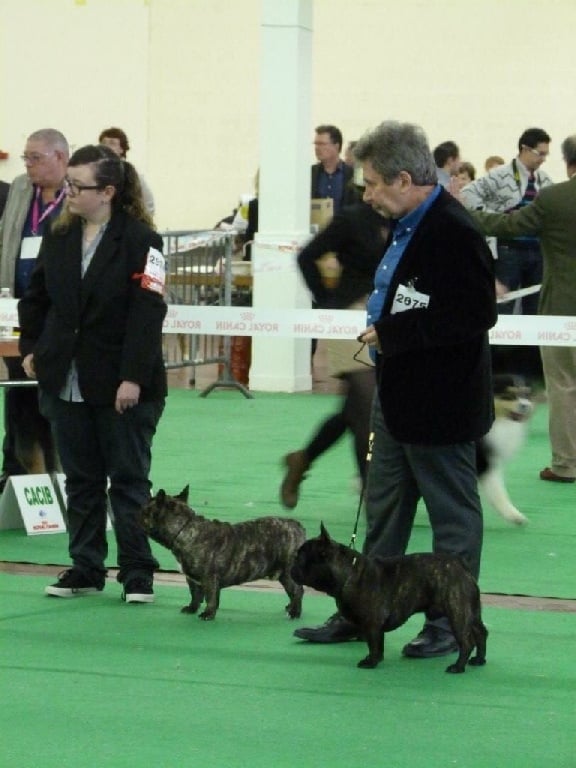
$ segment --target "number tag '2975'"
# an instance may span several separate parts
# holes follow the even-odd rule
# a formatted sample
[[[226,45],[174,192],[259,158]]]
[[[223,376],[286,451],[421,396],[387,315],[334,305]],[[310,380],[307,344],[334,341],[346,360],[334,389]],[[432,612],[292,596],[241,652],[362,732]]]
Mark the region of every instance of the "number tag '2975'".
[[[416,291],[412,284],[406,285],[400,284],[397,289],[393,302],[391,310],[391,314],[395,314],[401,312],[413,309],[424,309],[428,307],[430,299],[429,295]]]

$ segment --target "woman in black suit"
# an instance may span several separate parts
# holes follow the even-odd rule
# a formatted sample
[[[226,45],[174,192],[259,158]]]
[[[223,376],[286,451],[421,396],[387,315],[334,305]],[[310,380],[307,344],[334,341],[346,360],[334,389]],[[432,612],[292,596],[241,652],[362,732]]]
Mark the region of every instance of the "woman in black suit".
[[[46,594],[65,598],[103,590],[105,578],[107,506],[109,497],[118,547],[119,581],[124,585],[123,598],[128,602],[153,602],[153,572],[158,565],[139,522],[139,512],[150,496],[151,442],[164,407],[167,388],[162,353],[162,326],[166,311],[163,295],[165,271],[161,237],[153,231],[150,218],[144,207],[136,170],[104,146],[85,146],[71,156],[66,180],[67,202],[63,212],[43,238],[38,260],[25,296],[19,301],[20,349],[27,376],[38,379],[41,410],[52,424],[66,481],[69,546],[72,567],[60,574],[58,582],[46,588]]]

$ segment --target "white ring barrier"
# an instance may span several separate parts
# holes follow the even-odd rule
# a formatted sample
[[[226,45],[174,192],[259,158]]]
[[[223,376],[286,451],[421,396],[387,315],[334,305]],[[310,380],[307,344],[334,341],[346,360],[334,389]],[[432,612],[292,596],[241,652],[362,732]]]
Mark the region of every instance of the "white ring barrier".
[[[250,307],[169,305],[164,325],[164,333],[285,338],[354,339],[365,329],[365,312],[355,310],[265,309]],[[498,345],[576,346],[576,316],[512,315],[499,315],[497,325],[489,331],[490,342]],[[0,328],[17,326],[17,300],[3,298],[0,302]]]
[[[354,339],[366,328],[366,312],[354,310],[320,310],[288,309],[280,310],[239,307],[190,307],[170,304],[164,326],[164,333],[191,333],[213,335],[255,336],[279,338]],[[497,325],[489,331],[490,343],[503,345],[576,346],[576,316],[557,316],[499,315]]]

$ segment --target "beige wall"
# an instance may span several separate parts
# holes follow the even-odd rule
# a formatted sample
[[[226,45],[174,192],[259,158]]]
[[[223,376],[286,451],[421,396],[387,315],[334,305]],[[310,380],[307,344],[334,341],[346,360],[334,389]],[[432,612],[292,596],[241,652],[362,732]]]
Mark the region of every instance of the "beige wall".
[[[249,190],[258,164],[260,0],[0,0],[0,149],[10,152],[10,160],[0,162],[0,177],[9,180],[23,170],[19,158],[26,135],[40,127],[59,127],[76,147],[96,140],[100,129],[116,123],[127,131],[132,145],[130,159],[145,173],[157,199],[157,221],[160,228],[208,227],[232,210],[240,193]],[[314,0],[313,128],[319,121],[339,124],[346,139],[357,138],[365,129],[387,118],[409,119],[424,126],[433,145],[450,137],[460,144],[463,156],[480,168],[489,153],[512,157],[522,129],[534,125],[545,128],[553,137],[552,156],[546,167],[556,180],[564,177],[559,148],[562,138],[576,131],[576,118],[572,115],[574,69],[571,37],[576,26],[576,2],[566,0]],[[279,153],[285,137],[277,136]]]
[[[134,0],[87,0],[83,3],[72,0],[0,0],[0,148],[10,153],[10,161],[0,161],[0,175],[8,180],[24,170],[19,158],[27,135],[38,128],[53,127],[63,131],[72,145],[78,146],[97,141],[100,130],[113,123],[124,126],[134,147],[133,160],[145,164],[148,148],[148,108],[149,10],[145,3]]]

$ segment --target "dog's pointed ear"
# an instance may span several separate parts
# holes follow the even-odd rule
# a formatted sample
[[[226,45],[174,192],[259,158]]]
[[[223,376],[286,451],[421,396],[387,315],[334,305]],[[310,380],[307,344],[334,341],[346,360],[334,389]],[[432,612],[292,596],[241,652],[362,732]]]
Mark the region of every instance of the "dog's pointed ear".
[[[156,495],[156,501],[160,504],[164,504],[166,496],[164,489],[159,489]]]
[[[330,536],[326,528],[323,523],[322,521],[320,524],[320,538],[326,541],[330,541]]]
[[[184,502],[188,502],[189,492],[189,485],[188,485],[175,497],[179,500]]]

